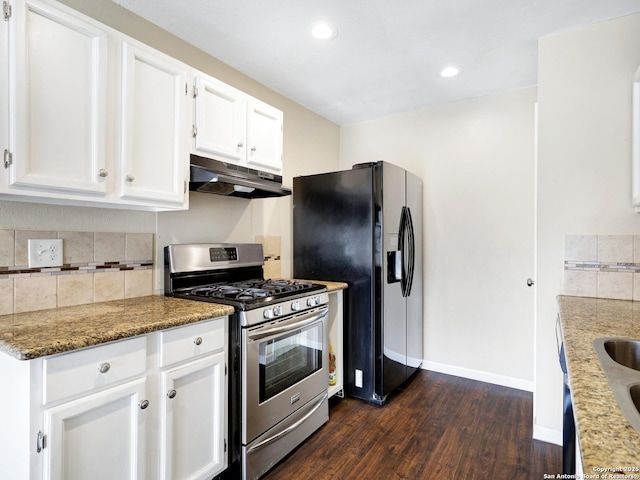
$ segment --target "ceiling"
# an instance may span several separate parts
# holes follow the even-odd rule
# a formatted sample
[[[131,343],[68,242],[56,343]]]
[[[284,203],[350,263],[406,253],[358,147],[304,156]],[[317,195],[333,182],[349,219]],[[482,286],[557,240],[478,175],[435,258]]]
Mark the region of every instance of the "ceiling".
[[[268,0],[112,0],[124,7],[190,43],[257,81],[339,125],[351,124],[401,112],[414,111],[429,105],[485,95],[500,91],[529,87],[537,84],[537,38],[640,11],[640,0]],[[338,36],[325,42],[311,38],[307,26],[319,20],[328,20],[338,28]],[[439,76],[439,70],[450,64],[462,66],[463,74],[446,79]]]

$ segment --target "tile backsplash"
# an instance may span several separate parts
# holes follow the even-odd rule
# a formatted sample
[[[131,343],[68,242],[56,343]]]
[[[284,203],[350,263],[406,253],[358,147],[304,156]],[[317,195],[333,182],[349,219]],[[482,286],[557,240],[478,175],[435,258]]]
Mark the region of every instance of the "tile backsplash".
[[[565,240],[564,263],[564,295],[631,300],[640,300],[640,235],[566,235]]]
[[[281,236],[267,236],[255,235],[255,242],[263,245],[264,262],[263,269],[265,278],[282,278],[281,267]]]
[[[0,230],[0,314],[7,314],[151,295],[153,291],[153,271],[154,233],[132,233]],[[28,268],[28,239],[63,239],[63,267]]]

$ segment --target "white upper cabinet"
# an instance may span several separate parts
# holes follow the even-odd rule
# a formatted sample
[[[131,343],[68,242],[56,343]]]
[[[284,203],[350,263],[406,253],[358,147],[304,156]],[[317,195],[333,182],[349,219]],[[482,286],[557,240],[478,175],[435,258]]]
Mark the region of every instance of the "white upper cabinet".
[[[10,171],[10,185],[32,189],[105,196],[105,182],[99,173],[105,166],[105,139],[107,84],[107,33],[97,26],[66,11],[62,11],[38,0],[15,1],[12,9],[10,62],[12,106],[11,148],[13,167]]]
[[[205,74],[195,73],[191,67],[53,0],[3,0],[5,19],[0,27],[0,143],[0,194],[4,199],[150,210],[178,210],[188,208],[189,154],[193,153],[232,164],[278,175],[282,173],[283,135],[283,112]]]
[[[0,154],[2,155],[0,167],[0,193],[4,186],[8,185],[8,166],[4,168],[4,163],[8,163],[10,158],[9,139],[9,89],[8,85],[9,79],[9,69],[8,48],[0,48]],[[9,45],[9,21],[0,20],[0,45]],[[8,10],[9,5],[5,4]]]
[[[199,71],[195,77],[195,117],[193,131],[194,140],[192,150],[194,154],[258,170],[279,174],[282,170],[283,112]]]
[[[191,126],[191,103],[186,94],[191,75],[189,67],[108,27],[61,4],[47,0],[6,0],[8,18],[0,34],[8,36],[8,41],[0,43],[0,62],[8,63],[8,81],[0,80],[0,91],[8,97],[8,127],[2,119],[0,126],[8,136],[1,147],[5,150],[0,189],[7,199],[155,210],[187,209],[188,203],[187,187],[189,158],[188,136]]]
[[[248,144],[247,164],[259,170],[265,169],[280,172],[282,168],[283,132],[283,112],[265,103],[253,98],[248,100],[247,130]]]
[[[123,40],[122,45],[122,98],[120,114],[121,155],[120,184],[121,197],[170,203],[181,205],[185,201],[188,177],[188,161],[187,126],[189,121],[187,96],[188,92],[189,67],[176,60],[137,42]]]
[[[195,87],[194,96],[195,100],[194,153],[204,156],[212,156],[236,164],[240,164],[246,156],[246,103],[245,95],[240,91],[213,78],[203,74],[198,74],[195,78]]]

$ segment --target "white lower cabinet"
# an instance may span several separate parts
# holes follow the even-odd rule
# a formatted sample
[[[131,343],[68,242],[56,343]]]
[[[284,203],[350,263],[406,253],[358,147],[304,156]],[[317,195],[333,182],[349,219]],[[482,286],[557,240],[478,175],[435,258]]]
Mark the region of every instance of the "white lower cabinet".
[[[209,479],[226,468],[225,454],[226,446],[226,424],[224,412],[225,398],[225,353],[218,353],[193,362],[170,369],[162,373],[163,397],[161,407],[163,411],[160,437],[162,445],[161,452],[162,461],[160,478],[164,480]]]
[[[227,377],[226,372],[228,331],[226,318],[219,318],[159,332],[158,362],[160,369],[155,382],[158,386],[159,424],[158,444],[159,458],[155,462],[160,472],[151,476],[165,480],[192,480],[209,479],[222,472],[227,466],[226,454],[227,434]]]
[[[78,479],[88,478],[109,480],[114,479],[132,480],[145,478],[145,423],[147,406],[146,369],[146,337],[141,336],[44,358],[42,362],[42,394],[44,437],[39,438],[37,444],[43,455],[43,478],[47,480]]]
[[[146,416],[144,411],[145,389],[145,379],[142,378],[44,410],[44,420],[46,436],[44,468],[43,478],[47,480],[73,479],[111,480],[116,479],[145,479],[144,429]]]
[[[14,389],[13,394],[0,396],[3,432],[0,436],[0,477],[15,480],[117,480],[139,479],[191,480],[212,478],[227,468],[227,359],[228,317],[221,317],[184,326],[29,361],[21,361],[0,352],[0,381]]]

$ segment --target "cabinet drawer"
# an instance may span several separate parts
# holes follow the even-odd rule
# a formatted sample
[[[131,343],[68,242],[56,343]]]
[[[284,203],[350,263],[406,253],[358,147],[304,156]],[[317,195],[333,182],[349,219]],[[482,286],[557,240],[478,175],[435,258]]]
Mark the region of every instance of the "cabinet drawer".
[[[117,384],[134,377],[144,375],[146,367],[146,336],[142,336],[45,358],[43,362],[44,369],[43,376],[44,380],[43,399],[45,404],[59,400]]]
[[[226,317],[221,317],[167,330],[160,332],[161,341],[160,356],[160,366],[163,367],[187,360],[216,351],[225,347],[226,343],[226,337],[225,326],[227,319]]]

